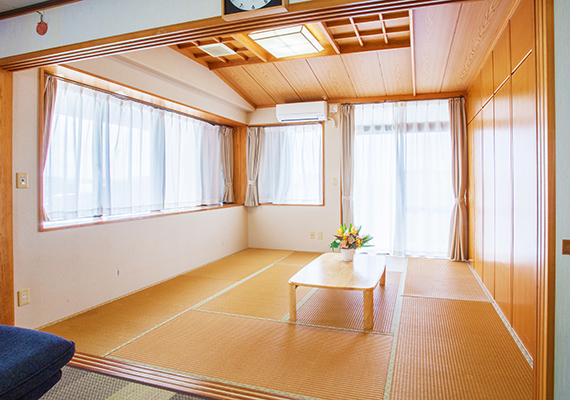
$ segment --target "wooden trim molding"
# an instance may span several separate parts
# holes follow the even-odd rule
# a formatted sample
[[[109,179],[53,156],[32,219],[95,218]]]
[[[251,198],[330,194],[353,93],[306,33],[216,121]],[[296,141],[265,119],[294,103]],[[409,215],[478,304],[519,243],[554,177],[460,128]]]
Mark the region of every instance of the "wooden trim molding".
[[[96,372],[102,373],[119,378],[189,394],[205,396],[223,400],[291,400],[295,398],[284,395],[258,390],[189,376],[131,363],[103,358],[80,353],[76,353],[68,365]]]
[[[17,8],[7,11],[0,13],[0,20],[5,19],[36,12],[55,7],[71,3],[82,1],[83,0],[47,0],[39,2],[26,6]]]
[[[537,120],[539,175],[539,224],[538,265],[537,332],[537,353],[534,363],[534,400],[554,399],[554,328],[556,237],[555,192],[556,177],[555,164],[555,113],[554,46],[554,27],[553,0],[535,0],[536,61],[537,67]]]
[[[12,196],[12,114],[13,92],[13,73],[0,70],[0,324],[13,325],[15,321],[14,298],[13,249],[13,226],[12,215],[13,211]]]

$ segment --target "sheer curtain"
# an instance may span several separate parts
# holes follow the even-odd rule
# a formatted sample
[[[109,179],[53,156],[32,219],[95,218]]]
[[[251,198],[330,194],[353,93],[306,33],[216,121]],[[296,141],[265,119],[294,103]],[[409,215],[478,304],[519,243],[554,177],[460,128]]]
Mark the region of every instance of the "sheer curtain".
[[[45,97],[54,97],[51,117],[45,124],[48,133],[44,135],[43,201],[45,220],[56,221],[98,216],[121,215],[200,205],[221,203],[223,186],[220,141],[221,127],[177,113],[58,79],[54,90],[49,79]]]
[[[261,153],[258,186],[260,203],[287,204],[322,204],[323,197],[322,188],[322,124],[305,124],[303,125],[294,125],[263,127],[261,137]]]
[[[427,256],[446,256],[449,234],[449,217],[454,201],[451,183],[451,157],[448,100],[432,100],[428,101],[397,102],[355,105],[354,182],[354,222],[363,226],[363,232],[371,234],[377,251],[398,255]]]

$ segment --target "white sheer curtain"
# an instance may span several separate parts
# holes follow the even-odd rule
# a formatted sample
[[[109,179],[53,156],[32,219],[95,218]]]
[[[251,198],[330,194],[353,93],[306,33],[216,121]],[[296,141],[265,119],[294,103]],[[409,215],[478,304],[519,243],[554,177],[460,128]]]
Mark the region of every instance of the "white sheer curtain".
[[[222,175],[220,141],[221,127],[183,115],[65,81],[57,79],[57,89],[50,121],[51,128],[44,144],[45,164],[43,176],[43,198],[46,220],[65,220],[97,216],[118,215],[137,213],[207,204],[220,203],[222,198]]]
[[[323,163],[322,154],[322,124],[306,124],[304,125],[294,125],[263,127],[261,135],[261,153],[258,182],[259,196],[259,203],[288,204],[322,204],[323,199],[322,168]]]
[[[354,196],[354,223],[363,226],[362,231],[371,235],[377,251],[398,255],[446,257],[449,232],[449,217],[454,201],[451,180],[451,153],[448,100],[431,100],[427,101],[397,102],[355,105]]]

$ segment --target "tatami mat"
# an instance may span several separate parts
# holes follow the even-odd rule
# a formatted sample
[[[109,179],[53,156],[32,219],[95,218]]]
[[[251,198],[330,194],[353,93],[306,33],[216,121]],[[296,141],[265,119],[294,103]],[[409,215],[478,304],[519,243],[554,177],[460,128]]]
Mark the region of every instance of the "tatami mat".
[[[489,301],[486,295],[466,263],[449,261],[451,260],[437,259],[409,258],[407,268],[407,275],[405,285],[404,295],[475,301]]]
[[[363,291],[324,289],[318,289],[300,308],[297,313],[297,322],[314,325],[363,330]],[[374,291],[374,331],[389,333],[391,329],[392,320],[397,297],[401,273],[387,272],[385,286],[378,285]],[[301,290],[300,286],[297,291]]]
[[[198,309],[248,316],[281,320],[289,311],[289,289],[288,280],[304,266],[302,265],[289,265],[277,264],[264,271],[204,304]],[[297,288],[297,302],[301,301],[311,288]]]
[[[216,261],[194,270],[187,273],[188,276],[192,276],[205,278],[224,279],[239,281],[267,266],[278,261],[283,258],[295,253],[291,251],[256,249],[248,249]]]
[[[532,370],[508,331],[494,309],[491,303],[428,298],[403,297],[403,300],[394,374],[391,392],[391,400],[417,400],[448,399],[479,400],[486,399],[519,400],[532,399]]]
[[[305,266],[324,253],[318,252],[303,252],[297,251],[292,254],[288,256],[284,259],[279,262],[285,264],[298,265]]]
[[[194,305],[231,285],[236,282],[227,280],[199,278],[182,275],[173,279],[123,298],[98,307],[48,327],[43,330],[63,337],[76,343],[76,350],[83,353],[101,356]]]
[[[336,330],[196,311],[190,311],[110,355],[118,358],[245,385],[322,399],[341,400],[366,400],[382,398],[390,356],[391,336]]]

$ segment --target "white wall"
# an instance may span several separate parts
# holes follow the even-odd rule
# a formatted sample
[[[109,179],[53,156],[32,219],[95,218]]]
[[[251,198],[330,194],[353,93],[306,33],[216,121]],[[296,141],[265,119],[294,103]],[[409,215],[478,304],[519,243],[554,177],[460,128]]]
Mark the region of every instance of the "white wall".
[[[561,239],[570,239],[570,176],[568,172],[570,168],[570,114],[566,111],[570,105],[570,79],[568,73],[570,62],[570,54],[568,50],[570,34],[570,2],[566,0],[554,0],[555,34],[556,106],[556,219],[556,292],[555,315],[555,399],[560,400],[570,399],[570,336],[570,281],[570,256],[561,254]]]
[[[333,122],[329,121],[325,123],[324,138],[324,206],[283,206],[263,205],[256,207],[247,208],[249,233],[249,247],[264,248],[287,249],[301,251],[330,251],[329,246],[334,234],[340,225],[340,172],[341,144],[340,127],[333,127]],[[274,108],[265,108],[258,110],[252,114],[249,123],[253,125],[273,124],[277,123]],[[310,232],[315,232],[315,239],[309,239]],[[323,239],[318,239],[318,232],[323,232]],[[338,184],[333,186],[333,178],[337,179]],[[338,123],[339,114],[333,115]]]
[[[29,172],[30,189],[13,189],[14,209],[14,278],[16,291],[25,288],[31,289],[31,304],[16,308],[16,322],[18,326],[36,328],[46,324],[161,281],[248,247],[247,236],[247,213],[242,206],[216,210],[182,214],[46,232],[38,232],[38,165],[39,143],[38,123],[39,74],[37,69],[14,73],[13,146],[13,172]],[[144,82],[154,83],[157,78],[134,69],[129,77],[134,86],[144,88]],[[110,60],[100,59],[89,66],[101,71],[118,68],[125,74],[126,63],[120,66]],[[216,112],[214,96],[203,100]],[[216,111],[229,109],[229,103],[220,102]],[[192,91],[186,97],[197,100],[200,94]],[[243,109],[233,109],[234,114],[244,114]],[[175,94],[184,97],[182,87]]]
[[[203,111],[214,113],[239,122],[244,123],[254,108],[212,72],[205,67],[191,60],[170,48],[164,47],[100,58],[90,59],[69,64],[71,66],[90,73],[169,99]]]

